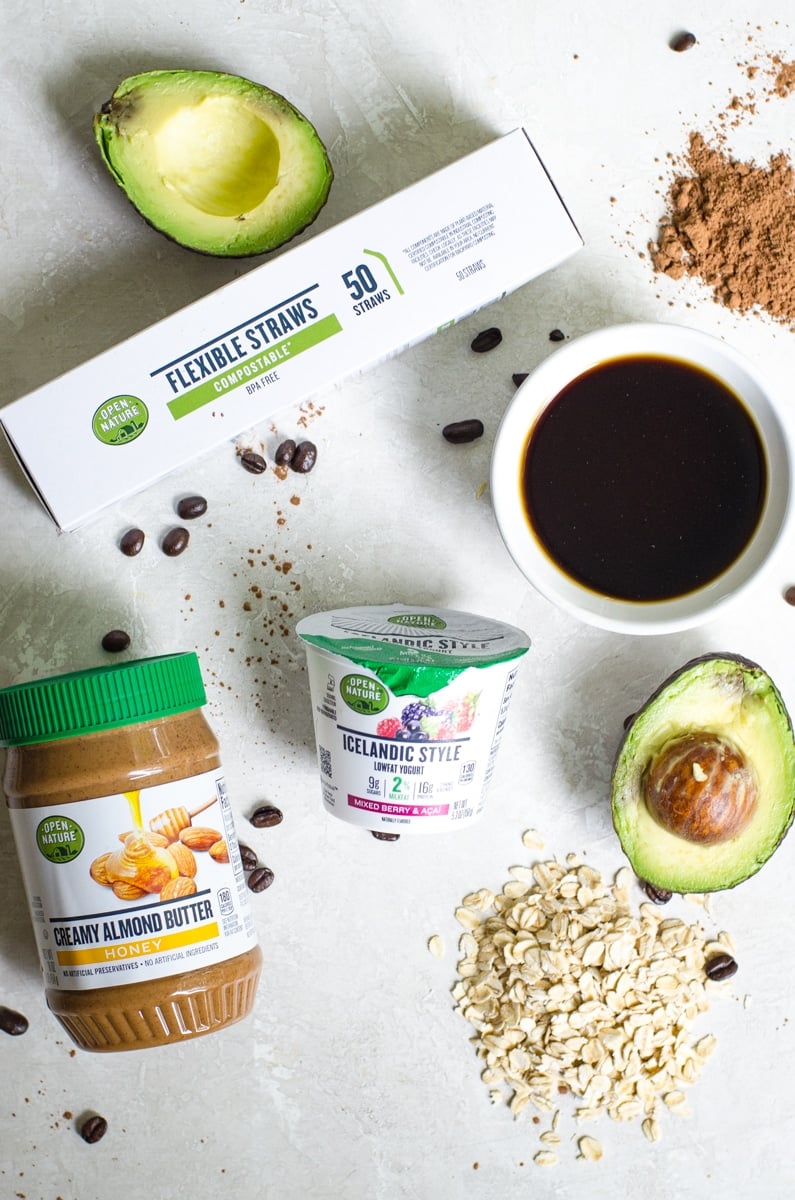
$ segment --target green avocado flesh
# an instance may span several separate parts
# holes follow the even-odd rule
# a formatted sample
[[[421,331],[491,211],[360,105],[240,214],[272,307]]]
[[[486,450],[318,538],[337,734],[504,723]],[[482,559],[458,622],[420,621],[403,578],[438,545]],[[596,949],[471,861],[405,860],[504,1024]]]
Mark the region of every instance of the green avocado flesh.
[[[314,221],[326,201],[334,175],[326,151],[313,125],[283,97],[263,86],[237,76],[210,71],[162,70],[134,75],[122,81],[94,119],[94,133],[105,164],[138,212],[155,228],[186,247],[212,255],[233,257],[260,254],[282,245]]]
[[[635,715],[624,736],[613,768],[611,801],[614,825],[623,849],[637,875],[657,887],[680,893],[707,892],[731,888],[758,871],[774,852],[792,823],[795,804],[795,740],[789,715],[775,684],[761,667],[738,656],[723,653],[692,660],[667,680]],[[756,806],[746,825],[726,840],[711,845],[689,840],[663,827],[646,802],[647,771],[664,747],[687,734],[712,734],[733,744],[751,768],[756,778]]]

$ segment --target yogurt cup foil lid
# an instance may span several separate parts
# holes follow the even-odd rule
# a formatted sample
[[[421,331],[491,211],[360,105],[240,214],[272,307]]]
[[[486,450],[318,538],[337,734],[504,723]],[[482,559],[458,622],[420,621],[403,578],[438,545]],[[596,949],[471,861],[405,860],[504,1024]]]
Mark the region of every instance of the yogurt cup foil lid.
[[[519,628],[487,617],[459,611],[392,603],[386,605],[353,607],[314,614],[302,619],[297,626],[297,633],[302,640],[320,650],[335,654],[371,671],[396,694],[428,695],[465,670],[511,661],[525,654],[531,645],[529,636]]]

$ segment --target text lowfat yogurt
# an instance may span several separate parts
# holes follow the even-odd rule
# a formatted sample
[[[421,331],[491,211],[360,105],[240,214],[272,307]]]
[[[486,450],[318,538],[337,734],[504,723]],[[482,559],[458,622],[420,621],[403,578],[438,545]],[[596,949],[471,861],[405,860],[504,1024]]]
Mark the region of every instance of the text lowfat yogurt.
[[[477,615],[447,609],[393,605],[349,608],[316,614],[300,620],[296,630],[306,646],[323,804],[329,813],[361,828],[389,834],[421,833],[466,827],[481,815],[521,661],[531,642],[521,629]]]

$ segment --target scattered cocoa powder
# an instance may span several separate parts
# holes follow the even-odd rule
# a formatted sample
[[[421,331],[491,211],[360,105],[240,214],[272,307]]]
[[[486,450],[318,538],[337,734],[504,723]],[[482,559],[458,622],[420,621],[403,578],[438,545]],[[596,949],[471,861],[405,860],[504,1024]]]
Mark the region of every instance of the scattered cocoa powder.
[[[772,63],[775,72],[775,76],[772,89],[778,97],[787,97],[795,88],[795,62],[784,63],[779,56],[773,56]]]
[[[729,98],[709,136],[691,131],[686,153],[679,160],[669,155],[677,167],[666,198],[667,215],[661,220],[657,240],[648,245],[654,270],[676,280],[686,276],[698,278],[711,288],[716,301],[737,312],[764,311],[773,319],[795,330],[795,168],[784,151],[773,155],[766,163],[739,160],[729,150],[727,132],[757,115],[757,102],[789,97],[795,89],[795,62],[787,62],[779,56],[754,53],[751,63],[739,64],[747,79],[759,81],[757,90]]]
[[[670,215],[661,222],[657,242],[649,245],[655,270],[677,280],[686,275],[700,278],[711,288],[717,301],[741,313],[757,308],[766,310],[774,319],[795,328],[795,171],[785,153],[774,155],[765,166],[733,159],[722,149],[709,145],[700,133],[691,133],[684,171],[672,181],[668,198]]]

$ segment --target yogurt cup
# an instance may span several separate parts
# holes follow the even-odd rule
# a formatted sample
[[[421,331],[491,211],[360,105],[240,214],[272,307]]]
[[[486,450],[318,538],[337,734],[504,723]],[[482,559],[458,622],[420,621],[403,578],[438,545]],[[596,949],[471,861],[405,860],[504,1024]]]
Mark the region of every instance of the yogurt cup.
[[[523,630],[482,616],[445,609],[392,604],[349,608],[310,615],[299,622],[296,630],[306,647],[323,807],[340,820],[376,833],[398,835],[460,829],[475,822],[482,813],[521,660],[531,644]]]

